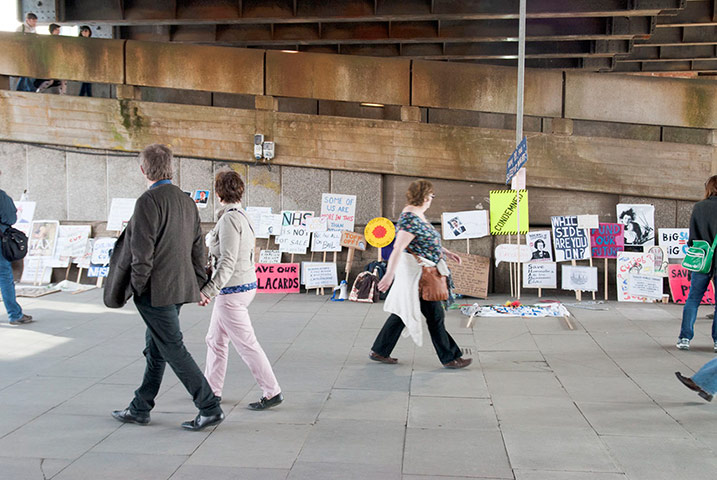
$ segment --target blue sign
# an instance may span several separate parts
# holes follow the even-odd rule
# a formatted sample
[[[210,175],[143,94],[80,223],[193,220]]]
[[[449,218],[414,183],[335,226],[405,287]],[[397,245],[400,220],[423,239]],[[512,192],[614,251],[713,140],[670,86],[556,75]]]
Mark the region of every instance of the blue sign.
[[[511,155],[507,162],[506,179],[506,184],[510,183],[512,178],[514,177],[527,161],[527,141],[525,136],[523,138]]]

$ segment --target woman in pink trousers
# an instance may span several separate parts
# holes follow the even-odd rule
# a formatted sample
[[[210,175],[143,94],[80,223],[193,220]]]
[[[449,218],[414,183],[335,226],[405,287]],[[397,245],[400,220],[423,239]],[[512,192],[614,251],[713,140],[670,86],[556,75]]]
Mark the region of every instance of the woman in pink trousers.
[[[215,395],[221,398],[227,366],[228,345],[230,340],[253,375],[263,394],[260,401],[248,404],[250,409],[261,410],[278,405],[283,401],[281,390],[265,353],[256,338],[248,312],[248,307],[256,295],[257,281],[254,266],[255,235],[252,226],[241,205],[241,201],[245,187],[240,175],[233,170],[219,172],[215,179],[215,192],[222,206],[222,214],[214,229],[207,236],[210,253],[215,262],[211,278],[201,290],[201,306],[206,305],[216,296],[206,341],[208,347],[205,371],[205,375]]]

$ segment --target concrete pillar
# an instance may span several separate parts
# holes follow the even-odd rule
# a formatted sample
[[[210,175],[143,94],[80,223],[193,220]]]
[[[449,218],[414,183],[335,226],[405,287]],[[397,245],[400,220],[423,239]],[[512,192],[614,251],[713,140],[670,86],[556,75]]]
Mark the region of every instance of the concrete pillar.
[[[712,147],[712,158],[711,175],[717,175],[717,130],[711,130],[708,140],[708,142]]]
[[[141,90],[139,87],[132,85],[116,85],[116,95],[117,99],[137,100],[141,100]]]
[[[410,122],[421,123],[421,112],[419,107],[407,106],[401,106],[400,115],[401,121],[406,122]]]
[[[551,133],[554,135],[562,135],[569,136],[573,134],[573,120],[564,118],[553,118],[551,124]]]
[[[272,111],[278,111],[278,99],[272,96],[267,96],[257,95],[255,98],[255,110]]]
[[[10,90],[10,77],[6,75],[0,75],[0,89],[5,90]]]

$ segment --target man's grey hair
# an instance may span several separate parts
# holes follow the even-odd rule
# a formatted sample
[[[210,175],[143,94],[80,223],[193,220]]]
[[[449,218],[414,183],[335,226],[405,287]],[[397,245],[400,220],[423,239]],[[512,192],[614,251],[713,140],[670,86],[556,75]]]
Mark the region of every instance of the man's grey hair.
[[[172,151],[166,146],[161,144],[153,144],[146,147],[139,155],[140,164],[147,178],[152,181],[158,181],[168,179],[172,180],[173,174],[173,169],[172,165],[173,157]]]

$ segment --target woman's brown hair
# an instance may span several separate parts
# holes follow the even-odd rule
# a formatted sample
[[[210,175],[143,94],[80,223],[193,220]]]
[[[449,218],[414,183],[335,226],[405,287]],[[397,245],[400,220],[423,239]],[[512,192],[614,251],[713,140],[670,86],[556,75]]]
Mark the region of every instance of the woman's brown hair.
[[[215,192],[220,199],[225,203],[237,203],[241,201],[245,188],[244,183],[238,173],[232,170],[225,170],[217,173],[215,179]]]
[[[416,180],[410,184],[406,193],[406,198],[409,205],[420,206],[425,202],[429,195],[434,192],[433,186],[431,182],[427,180]]]
[[[717,196],[717,174],[709,178],[705,183],[705,199],[709,198],[713,196]]]

